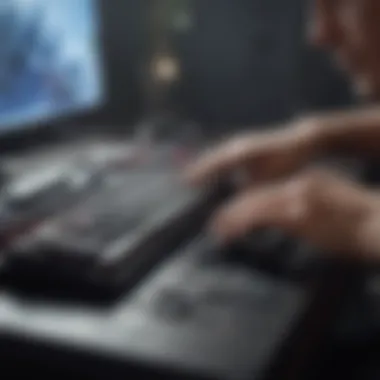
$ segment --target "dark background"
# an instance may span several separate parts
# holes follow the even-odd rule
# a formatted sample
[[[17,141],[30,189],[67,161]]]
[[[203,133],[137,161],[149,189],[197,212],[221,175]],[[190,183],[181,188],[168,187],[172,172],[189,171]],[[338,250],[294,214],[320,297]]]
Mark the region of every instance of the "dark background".
[[[188,33],[176,36],[174,46],[183,66],[184,75],[179,92],[179,99],[186,115],[210,128],[222,128],[281,120],[301,111],[341,107],[352,101],[345,82],[330,66],[324,55],[305,46],[305,0],[192,0],[194,25]],[[141,82],[143,74],[141,68],[148,54],[147,49],[149,45],[147,14],[151,5],[149,0],[101,0],[103,45],[109,90],[109,103],[96,117],[98,121],[129,128],[144,116],[144,102]]]

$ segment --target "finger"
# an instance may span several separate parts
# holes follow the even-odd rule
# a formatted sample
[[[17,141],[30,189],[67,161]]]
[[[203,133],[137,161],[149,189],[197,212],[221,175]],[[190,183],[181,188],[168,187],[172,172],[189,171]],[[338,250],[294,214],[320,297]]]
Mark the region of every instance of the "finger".
[[[237,139],[232,142],[222,145],[206,154],[199,159],[186,170],[185,176],[187,181],[194,184],[199,184],[219,176],[237,167],[242,166],[250,159],[252,155],[253,143],[254,141],[252,137],[243,137],[238,139]]]
[[[244,192],[218,211],[211,222],[211,232],[217,236],[219,240],[226,242],[234,240],[246,234],[252,230],[261,227],[274,227],[294,233],[302,229],[302,224],[307,216],[308,206],[303,199],[293,196],[292,187],[287,183],[276,185],[268,186],[257,189]]]

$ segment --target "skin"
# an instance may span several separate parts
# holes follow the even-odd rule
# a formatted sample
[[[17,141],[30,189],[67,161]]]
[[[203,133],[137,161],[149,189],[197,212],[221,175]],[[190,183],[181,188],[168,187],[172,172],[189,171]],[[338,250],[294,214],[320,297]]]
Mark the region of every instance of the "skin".
[[[191,184],[200,185],[215,178],[229,175],[237,170],[245,172],[245,181],[233,198],[216,211],[210,222],[210,229],[220,240],[227,243],[242,236],[259,227],[278,227],[297,237],[306,239],[326,252],[368,260],[380,260],[380,193],[341,176],[328,169],[311,169],[309,164],[321,156],[332,153],[338,153],[375,157],[380,154],[380,107],[376,106],[336,113],[315,115],[291,122],[274,132],[260,132],[236,137],[208,151],[188,168],[186,178]],[[359,96],[375,104],[380,98],[380,0],[314,0],[309,25],[308,35],[311,43],[330,52],[337,64],[350,78]]]
[[[336,60],[338,65],[351,77],[353,84],[362,96],[371,98],[380,96],[380,51],[379,47],[380,27],[379,21],[380,11],[380,3],[375,0],[314,0],[309,31],[310,42],[317,46],[330,51],[332,58]]]

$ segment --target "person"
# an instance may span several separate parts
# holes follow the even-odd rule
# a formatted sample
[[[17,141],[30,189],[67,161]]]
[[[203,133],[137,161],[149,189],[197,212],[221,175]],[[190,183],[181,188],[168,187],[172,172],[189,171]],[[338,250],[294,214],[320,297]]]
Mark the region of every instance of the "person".
[[[242,186],[233,198],[217,210],[210,223],[211,231],[224,243],[238,238],[256,228],[269,226],[281,229],[292,235],[306,240],[329,253],[362,260],[380,260],[380,190],[366,186],[329,169],[312,165],[321,157],[328,155],[348,155],[376,160],[380,155],[380,105],[376,105],[376,101],[380,101],[380,0],[313,0],[313,10],[308,31],[311,42],[330,51],[341,69],[350,75],[355,90],[368,104],[346,111],[311,115],[294,120],[270,132],[255,132],[236,137],[210,150],[190,165],[186,173],[187,180],[194,185],[200,185],[214,178],[237,172],[245,174]]]

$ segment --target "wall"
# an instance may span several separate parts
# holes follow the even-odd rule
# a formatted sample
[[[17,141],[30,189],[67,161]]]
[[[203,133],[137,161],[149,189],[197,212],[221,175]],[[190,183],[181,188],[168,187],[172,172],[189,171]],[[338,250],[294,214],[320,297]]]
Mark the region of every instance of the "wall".
[[[286,4],[283,0],[255,0],[200,0],[194,2],[196,12],[195,25],[187,39],[187,44],[182,50],[186,71],[187,98],[191,112],[210,124],[217,125],[248,124],[266,122],[285,118],[292,113],[297,104],[298,80],[294,73],[298,72],[300,35],[299,31],[300,13],[299,0],[292,0]]]
[[[144,19],[146,10],[147,2],[139,0],[100,0],[103,25],[102,28],[102,45],[107,77],[106,78],[109,100],[106,106],[99,116],[101,120],[127,126],[133,124],[140,116],[142,111],[141,107],[140,78],[141,80],[140,65],[144,55],[145,38]]]
[[[302,7],[304,0],[193,0],[195,25],[188,34],[178,36],[175,42],[184,67],[184,77],[179,98],[187,115],[213,128],[222,126],[243,125],[280,120],[290,116],[300,109],[322,109],[346,104],[349,100],[346,84],[332,69],[322,55],[305,49],[302,22]],[[143,111],[140,84],[142,74],[140,68],[145,56],[147,43],[146,15],[149,0],[101,0],[104,20],[104,48],[109,76],[110,102],[101,114],[103,120],[125,125],[131,125],[142,116]]]

